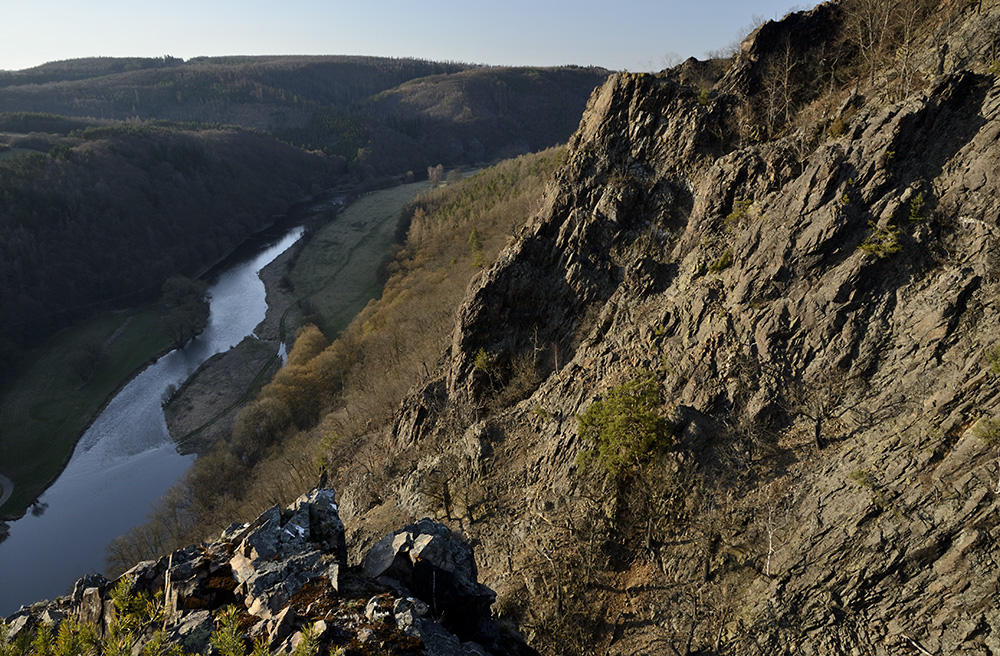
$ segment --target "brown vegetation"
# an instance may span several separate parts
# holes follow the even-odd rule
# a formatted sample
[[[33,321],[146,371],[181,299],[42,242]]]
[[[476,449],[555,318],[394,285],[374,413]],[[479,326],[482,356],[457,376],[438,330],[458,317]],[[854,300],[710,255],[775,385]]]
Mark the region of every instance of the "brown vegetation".
[[[368,477],[373,495],[378,493],[374,478],[389,475],[374,464],[383,458],[376,443],[362,441],[362,437],[389,420],[406,392],[433,368],[449,340],[449,328],[469,281],[481,271],[479,264],[487,267],[532,211],[562,156],[562,149],[510,160],[460,182],[421,195],[406,208],[403,219],[409,224],[405,245],[396,253],[381,299],[371,302],[338,339],[328,346],[320,330],[310,325],[300,330],[286,365],[237,416],[232,438],[196,462],[185,481],[169,493],[154,510],[151,522],[119,538],[109,550],[109,564],[116,570],[198,539],[239,518],[250,518],[272,503],[288,501],[313,485],[323,469],[331,475]],[[468,240],[473,229],[478,234],[478,250]]]

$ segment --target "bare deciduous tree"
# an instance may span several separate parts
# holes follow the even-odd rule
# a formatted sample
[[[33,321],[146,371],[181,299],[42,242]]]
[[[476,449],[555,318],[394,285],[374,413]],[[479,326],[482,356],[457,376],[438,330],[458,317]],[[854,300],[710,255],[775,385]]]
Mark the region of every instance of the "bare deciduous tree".
[[[884,60],[891,35],[890,28],[896,3],[892,0],[856,0],[849,18],[848,27],[851,39],[857,48],[862,64],[862,73],[868,73],[869,83],[874,85],[876,74]]]

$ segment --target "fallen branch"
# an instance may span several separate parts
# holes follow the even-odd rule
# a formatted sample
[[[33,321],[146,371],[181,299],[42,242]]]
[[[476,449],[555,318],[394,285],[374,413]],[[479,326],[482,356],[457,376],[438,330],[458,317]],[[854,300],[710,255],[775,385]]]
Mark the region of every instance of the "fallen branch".
[[[934,656],[932,652],[929,651],[925,648],[916,640],[907,634],[903,633],[902,637],[906,639],[913,647],[926,656]]]

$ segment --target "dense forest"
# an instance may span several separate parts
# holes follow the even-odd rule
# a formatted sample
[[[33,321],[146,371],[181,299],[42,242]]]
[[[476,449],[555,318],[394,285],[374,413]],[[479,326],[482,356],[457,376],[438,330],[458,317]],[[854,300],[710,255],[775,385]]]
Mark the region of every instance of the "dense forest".
[[[157,297],[164,280],[174,274],[197,275],[294,204],[319,190],[331,177],[327,158],[289,146],[265,134],[241,129],[201,129],[129,124],[79,126],[76,120],[42,116],[41,126],[51,130],[73,128],[64,134],[38,132],[8,139],[13,151],[0,159],[0,356],[7,363],[15,362],[19,353],[58,329],[88,314]]]
[[[356,176],[393,175],[439,163],[454,165],[491,161],[547,147],[565,140],[574,129],[588,96],[607,76],[606,70],[593,68],[499,68],[408,59],[341,57],[221,57],[182,59],[98,58],[56,62],[23,71],[0,72],[0,111],[40,113],[111,120],[147,121],[152,119],[234,125],[264,130],[296,146],[323,151],[342,160]]]

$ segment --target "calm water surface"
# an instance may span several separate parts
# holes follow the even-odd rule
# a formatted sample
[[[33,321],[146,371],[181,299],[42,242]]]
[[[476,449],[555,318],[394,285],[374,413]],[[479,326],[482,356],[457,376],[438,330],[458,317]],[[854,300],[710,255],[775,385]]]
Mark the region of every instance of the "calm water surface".
[[[106,547],[114,538],[145,521],[151,504],[183,476],[195,457],[178,455],[169,436],[160,404],[169,385],[180,385],[204,360],[237,344],[263,320],[266,312],[265,287],[256,273],[299,239],[304,229],[298,226],[249,257],[224,269],[210,284],[211,314],[205,332],[183,348],[169,353],[138,375],[115,397],[80,440],[64,472],[39,500],[37,516],[30,512],[24,518],[10,523],[10,537],[0,545],[0,617],[11,614],[23,604],[66,594],[77,579],[87,573],[103,571]]]

